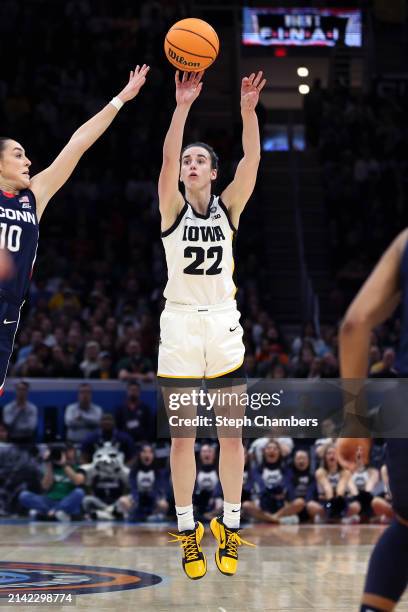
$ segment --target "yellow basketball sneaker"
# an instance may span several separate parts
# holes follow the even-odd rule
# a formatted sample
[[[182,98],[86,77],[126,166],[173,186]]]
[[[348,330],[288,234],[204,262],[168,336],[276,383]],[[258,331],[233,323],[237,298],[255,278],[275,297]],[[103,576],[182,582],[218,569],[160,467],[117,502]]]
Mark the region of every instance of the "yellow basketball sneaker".
[[[168,542],[180,542],[180,545],[183,550],[183,556],[182,563],[184,571],[189,578],[193,580],[197,580],[203,577],[207,571],[207,564],[205,556],[200,545],[204,532],[204,528],[201,522],[195,522],[195,530],[186,530],[176,534],[170,533],[175,539]]]
[[[255,545],[242,539],[239,534],[239,529],[232,529],[225,526],[222,520],[222,517],[216,517],[211,520],[210,527],[212,533],[218,543],[218,548],[215,554],[215,560],[219,571],[225,575],[231,576],[235,574],[237,570],[238,560],[238,546],[245,544],[251,546],[255,546]]]

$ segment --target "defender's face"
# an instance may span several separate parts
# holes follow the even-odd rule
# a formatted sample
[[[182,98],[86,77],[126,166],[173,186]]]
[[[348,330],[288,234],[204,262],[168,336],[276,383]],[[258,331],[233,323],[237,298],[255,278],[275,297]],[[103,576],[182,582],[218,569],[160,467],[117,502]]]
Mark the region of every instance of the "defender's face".
[[[184,183],[185,187],[190,190],[197,190],[207,186],[217,177],[217,171],[211,167],[211,157],[207,150],[202,147],[190,147],[184,151],[181,161],[180,176],[180,181]]]
[[[26,156],[23,147],[16,141],[12,140],[8,140],[2,153],[0,156],[0,181],[5,184],[16,190],[27,189],[30,185],[30,178],[29,169],[31,162]]]

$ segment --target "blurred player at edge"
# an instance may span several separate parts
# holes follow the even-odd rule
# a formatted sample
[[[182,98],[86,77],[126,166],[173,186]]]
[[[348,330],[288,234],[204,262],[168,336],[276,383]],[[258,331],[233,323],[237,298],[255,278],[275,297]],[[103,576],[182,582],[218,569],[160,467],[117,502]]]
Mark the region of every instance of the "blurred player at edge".
[[[341,376],[345,379],[366,379],[368,371],[370,336],[371,330],[388,318],[401,300],[402,304],[402,320],[400,344],[397,366],[400,377],[408,376],[408,230],[404,230],[394,241],[385,253],[349,308],[340,329],[340,354]],[[368,569],[360,611],[365,612],[389,611],[393,609],[403,593],[408,582],[408,439],[387,439],[386,458],[395,517],[378,541],[372,553]],[[341,440],[339,446],[339,459],[348,467],[356,467],[341,456]],[[347,443],[352,444],[353,439],[348,439]]]
[[[217,177],[218,159],[213,149],[207,144],[198,142],[182,147],[184,127],[191,106],[202,90],[202,73],[184,73],[181,79],[177,70],[175,77],[177,103],[163,147],[163,161],[159,182],[159,197],[162,233],[168,271],[168,280],[164,293],[166,305],[161,317],[161,343],[159,347],[158,378],[163,385],[173,379],[208,379],[220,386],[228,385],[228,378],[243,378],[244,347],[242,340],[243,333],[235,300],[236,288],[233,281],[233,242],[241,214],[254,189],[260,158],[260,139],[258,121],[255,109],[266,80],[262,78],[262,72],[243,78],[241,88],[242,142],[244,155],[239,163],[233,180],[219,196],[211,195],[212,183]],[[194,521],[192,499],[196,472],[193,437],[173,437],[170,458],[179,534],[175,536],[183,550],[183,568],[189,578],[198,579],[206,574],[206,560],[200,545],[204,530],[202,524]],[[219,545],[216,554],[217,567],[225,575],[236,573],[238,558],[237,546],[245,542],[239,536],[241,498],[244,464],[244,452],[241,437],[222,437],[220,441],[219,473],[224,495],[223,516],[212,519],[211,530]],[[185,196],[179,190],[179,180],[184,184]]]
[[[21,309],[28,289],[36,256],[39,233],[39,221],[49,201],[68,179],[82,156],[107,129],[124,103],[134,98],[145,82],[149,67],[144,65],[131,71],[128,83],[119,94],[115,97],[99,112],[79,128],[50,166],[32,178],[29,173],[31,163],[22,145],[9,137],[0,137],[0,320],[0,394],[2,392],[15,337],[18,327]]]

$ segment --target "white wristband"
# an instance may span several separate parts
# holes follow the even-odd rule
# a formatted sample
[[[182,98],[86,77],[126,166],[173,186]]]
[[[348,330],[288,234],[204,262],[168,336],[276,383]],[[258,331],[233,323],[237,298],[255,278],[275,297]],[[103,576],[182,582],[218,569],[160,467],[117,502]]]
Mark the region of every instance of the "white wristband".
[[[120,98],[116,96],[109,102],[119,111],[122,108],[124,104]]]

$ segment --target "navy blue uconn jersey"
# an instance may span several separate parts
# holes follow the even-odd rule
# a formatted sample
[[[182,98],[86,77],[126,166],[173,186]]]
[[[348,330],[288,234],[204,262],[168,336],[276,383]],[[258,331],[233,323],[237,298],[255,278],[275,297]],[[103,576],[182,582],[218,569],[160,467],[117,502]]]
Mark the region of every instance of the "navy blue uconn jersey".
[[[0,280],[0,299],[18,305],[22,303],[28,290],[34,263],[36,257],[39,233],[35,196],[28,188],[20,191],[18,195],[6,194],[0,190],[0,248],[6,248],[12,257],[14,265],[14,273],[11,279]]]
[[[400,272],[400,284],[402,293],[401,310],[401,322],[400,343],[396,363],[396,368],[399,374],[403,376],[408,376],[408,242],[405,247],[401,261]]]

